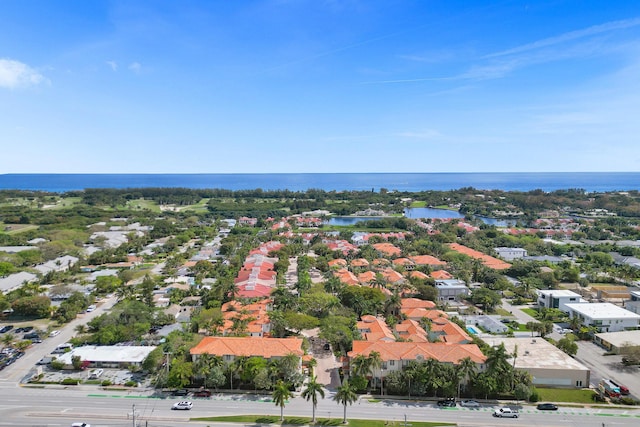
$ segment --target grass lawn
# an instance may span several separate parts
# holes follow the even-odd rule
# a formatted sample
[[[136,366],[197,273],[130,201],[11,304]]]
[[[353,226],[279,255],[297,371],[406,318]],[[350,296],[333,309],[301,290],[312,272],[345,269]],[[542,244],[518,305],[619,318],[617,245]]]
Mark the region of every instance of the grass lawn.
[[[126,206],[131,209],[135,209],[148,210],[155,212],[160,212],[160,209],[156,202],[151,200],[139,199],[131,200],[127,202]]]
[[[10,235],[25,232],[31,230],[37,229],[40,228],[36,225],[26,224],[0,224],[1,227],[6,230],[5,232]]]
[[[540,393],[540,402],[546,402],[546,401],[558,403],[562,402],[579,403],[594,403],[592,396],[596,393],[592,390],[588,389],[579,389],[575,390],[571,389],[562,389],[540,388],[535,389]]]
[[[537,319],[538,315],[538,311],[534,309],[530,308],[522,308],[521,311]]]
[[[426,201],[413,201],[410,206],[410,208],[422,208],[426,207]]]
[[[511,317],[512,315],[510,312],[502,308],[496,308],[495,310],[495,314],[497,314],[503,316]]]
[[[213,417],[191,418],[191,421],[231,422],[244,423],[267,424],[298,425],[308,425],[311,421],[310,417],[285,417],[281,424],[279,416],[249,415],[241,415],[237,416],[227,416]],[[404,420],[400,421],[368,420],[356,419],[348,419],[348,427],[400,427],[404,426]],[[337,418],[318,418],[315,425],[324,426],[338,426],[343,425],[341,413]],[[408,420],[407,424],[415,427],[455,426],[457,423],[433,422],[426,422],[412,421]]]

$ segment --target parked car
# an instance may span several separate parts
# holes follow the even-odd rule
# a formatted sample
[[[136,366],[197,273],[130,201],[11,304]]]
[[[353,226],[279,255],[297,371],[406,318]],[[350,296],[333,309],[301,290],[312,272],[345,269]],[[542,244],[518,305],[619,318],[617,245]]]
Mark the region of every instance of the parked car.
[[[456,402],[454,398],[449,398],[447,399],[443,399],[438,401],[437,404],[438,406],[445,407],[454,407],[456,406]]]
[[[86,310],[86,312],[91,312],[95,310],[97,308],[96,305],[90,305]]]
[[[189,393],[189,391],[185,389],[177,389],[179,390],[175,390],[172,394],[175,396],[187,396]]]
[[[198,397],[209,397],[211,396],[211,392],[209,390],[203,389],[201,390],[199,390],[193,393],[193,396]]]
[[[0,333],[5,333],[13,329],[14,326],[12,325],[6,325],[1,328],[0,329]]]
[[[60,331],[58,330],[53,330],[49,335],[50,337],[54,337],[60,334]]]
[[[640,359],[636,359],[632,357],[629,357],[626,356],[622,357],[622,362],[625,366],[638,365],[640,364]]]
[[[620,390],[620,394],[623,395],[629,395],[630,393],[629,389],[624,385],[617,381],[611,380],[610,381],[613,385],[618,387]]]
[[[460,406],[466,407],[477,408],[481,406],[480,403],[474,400],[463,400],[460,402]]]
[[[540,410],[558,410],[558,406],[552,403],[541,403],[537,405],[537,409]]]
[[[517,413],[519,412],[508,407],[504,407],[502,408],[496,409],[493,414],[494,417],[505,418],[518,418],[519,414]]]
[[[172,407],[172,410],[191,410],[193,405],[192,402],[188,401],[183,401],[175,403],[174,403]]]

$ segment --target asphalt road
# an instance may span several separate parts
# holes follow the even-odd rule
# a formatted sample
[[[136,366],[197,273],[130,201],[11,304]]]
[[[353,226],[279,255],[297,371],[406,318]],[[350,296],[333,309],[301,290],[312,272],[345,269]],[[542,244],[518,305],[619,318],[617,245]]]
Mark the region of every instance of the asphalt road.
[[[73,422],[80,421],[89,422],[92,427],[133,426],[132,413],[134,404],[139,425],[152,427],[222,425],[209,422],[189,422],[190,417],[245,414],[279,415],[279,409],[268,398],[236,395],[217,395],[210,399],[194,399],[194,408],[190,411],[171,411],[171,404],[184,398],[151,398],[148,390],[129,394],[115,391],[107,392],[89,387],[79,388],[39,388],[21,387],[5,383],[0,385],[0,426],[26,426],[51,427],[68,426]],[[410,424],[412,420],[455,422],[460,426],[543,426],[547,427],[566,426],[582,427],[637,426],[640,422],[640,411],[634,410],[563,408],[556,412],[542,412],[526,406],[518,419],[496,419],[491,416],[494,406],[488,406],[477,409],[460,408],[440,409],[433,403],[386,400],[372,402],[362,400],[347,408],[347,418],[380,419],[391,421],[404,421],[405,414]],[[319,402],[317,413],[318,417],[342,418],[343,407],[332,400],[332,393],[327,393],[327,397]],[[297,396],[285,406],[285,416],[311,416],[311,403]]]

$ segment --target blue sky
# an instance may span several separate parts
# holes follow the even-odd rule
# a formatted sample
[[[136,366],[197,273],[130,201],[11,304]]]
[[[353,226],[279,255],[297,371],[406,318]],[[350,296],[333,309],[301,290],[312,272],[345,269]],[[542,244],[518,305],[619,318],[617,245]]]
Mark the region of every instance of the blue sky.
[[[640,2],[630,1],[443,1],[412,0],[97,1],[4,0],[0,20],[0,173],[201,173],[398,172],[640,171]]]

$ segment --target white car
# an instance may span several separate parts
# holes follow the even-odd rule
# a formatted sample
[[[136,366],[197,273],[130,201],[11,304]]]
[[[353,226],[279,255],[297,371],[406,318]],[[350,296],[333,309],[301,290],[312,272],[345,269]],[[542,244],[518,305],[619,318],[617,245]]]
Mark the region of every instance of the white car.
[[[91,305],[86,309],[86,313],[87,311],[88,313],[93,311],[98,307],[95,305]]]
[[[188,401],[183,401],[175,403],[174,403],[172,407],[172,410],[191,410],[193,405],[192,402]]]
[[[480,407],[480,403],[474,400],[463,400],[459,402],[461,406],[466,407],[476,408]]]
[[[58,330],[53,330],[49,335],[50,337],[54,337],[60,334],[60,331]]]

